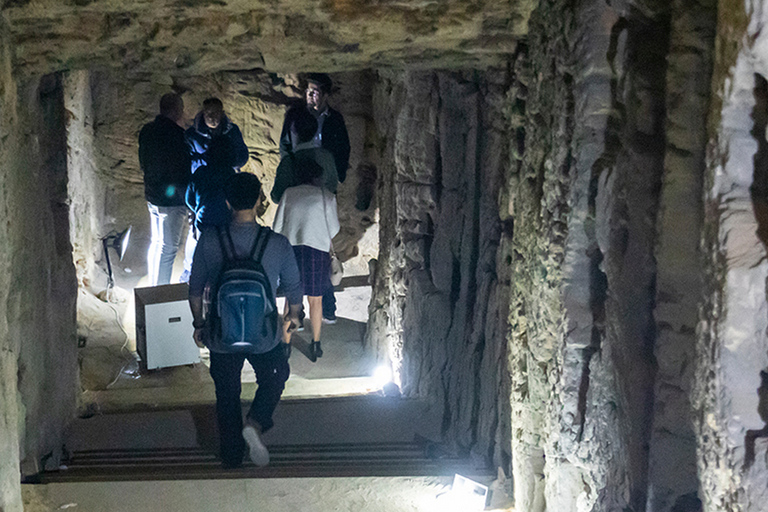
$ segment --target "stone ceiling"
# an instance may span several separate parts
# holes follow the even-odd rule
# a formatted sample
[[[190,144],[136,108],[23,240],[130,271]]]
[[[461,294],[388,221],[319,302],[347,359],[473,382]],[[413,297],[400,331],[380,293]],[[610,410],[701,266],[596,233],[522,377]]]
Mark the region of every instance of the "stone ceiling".
[[[224,70],[244,70],[258,68],[284,72],[311,70],[333,71],[375,67],[484,67],[502,62],[515,48],[517,39],[526,34],[529,16],[538,0],[159,0],[5,0],[2,11],[10,26],[15,47],[17,69],[27,73],[44,73],[56,70],[107,66],[120,67],[137,72],[173,71],[177,75],[195,75]]]

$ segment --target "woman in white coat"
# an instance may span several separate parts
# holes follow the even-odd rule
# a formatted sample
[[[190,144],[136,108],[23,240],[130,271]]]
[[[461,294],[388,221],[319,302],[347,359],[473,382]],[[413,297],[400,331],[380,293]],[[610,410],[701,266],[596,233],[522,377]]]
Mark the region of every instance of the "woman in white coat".
[[[322,187],[323,168],[314,161],[305,161],[298,171],[300,185],[286,189],[279,203],[273,226],[274,231],[287,237],[294,249],[308,303],[313,337],[310,353],[313,360],[323,355],[320,340],[320,335],[322,324],[322,296],[331,285],[330,278],[330,253],[332,246],[332,239],[339,231],[336,196]],[[290,333],[284,330],[284,341],[290,344]]]

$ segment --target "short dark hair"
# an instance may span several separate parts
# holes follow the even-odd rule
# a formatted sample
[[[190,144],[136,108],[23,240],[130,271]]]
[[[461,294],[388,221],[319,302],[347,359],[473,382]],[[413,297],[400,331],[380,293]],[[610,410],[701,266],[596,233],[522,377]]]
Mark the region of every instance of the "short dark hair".
[[[253,174],[246,172],[239,172],[230,177],[226,182],[224,191],[226,200],[234,210],[245,210],[252,209],[256,204],[260,198],[262,185],[258,177]]]
[[[307,83],[313,83],[317,85],[324,94],[330,94],[332,89],[333,84],[332,80],[328,74],[324,73],[309,73],[305,75],[305,79]]]
[[[296,165],[299,184],[313,184],[322,177],[324,170],[315,160],[308,158],[304,158],[297,160]]]
[[[183,111],[183,101],[181,96],[175,93],[171,92],[166,94],[161,97],[160,102],[160,111],[161,115],[167,116],[174,113],[177,109],[181,108]]]
[[[203,110],[214,109],[223,110],[223,105],[222,101],[218,98],[214,97],[211,97],[204,100],[202,104]]]
[[[298,142],[301,143],[307,142],[313,139],[318,129],[318,123],[315,117],[306,108],[302,108],[297,110],[296,114],[293,121],[292,126],[296,133],[298,138]]]

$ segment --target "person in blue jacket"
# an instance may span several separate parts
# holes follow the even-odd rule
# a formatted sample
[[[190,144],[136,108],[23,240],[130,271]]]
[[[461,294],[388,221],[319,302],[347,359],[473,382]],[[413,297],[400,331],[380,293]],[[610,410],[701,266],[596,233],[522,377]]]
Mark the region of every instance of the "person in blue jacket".
[[[193,176],[199,168],[208,164],[210,145],[213,140],[219,138],[226,139],[229,153],[228,159],[233,172],[247,164],[249,156],[248,148],[244,141],[240,128],[228,118],[223,109],[223,104],[220,99],[212,97],[205,100],[202,105],[202,110],[197,114],[193,123],[187,130],[185,134],[191,158],[191,171]],[[191,228],[187,239],[185,249],[184,270],[180,279],[183,283],[188,281],[193,256],[199,231]]]
[[[219,136],[224,137],[229,141],[232,154],[232,165],[234,169],[239,169],[247,163],[249,156],[249,152],[242,135],[240,128],[226,116],[221,100],[217,98],[208,98],[203,103],[203,108],[197,115],[191,127],[186,130],[186,137],[189,145],[192,162],[191,169],[192,173],[207,162],[207,153],[212,139]]]
[[[199,167],[192,176],[186,192],[186,204],[194,215],[194,227],[199,232],[210,227],[227,225],[230,220],[230,211],[227,205],[224,190],[225,183],[236,173],[232,165],[232,152],[229,147],[230,143],[227,138],[219,136],[211,140],[207,153],[207,164]]]

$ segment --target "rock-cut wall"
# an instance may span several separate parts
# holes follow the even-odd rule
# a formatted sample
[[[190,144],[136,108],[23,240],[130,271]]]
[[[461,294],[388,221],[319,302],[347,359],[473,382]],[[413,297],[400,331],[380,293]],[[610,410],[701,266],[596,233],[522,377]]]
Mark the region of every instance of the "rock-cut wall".
[[[502,110],[509,79],[506,70],[490,70],[483,72],[380,72],[374,90],[374,117],[380,140],[378,200],[381,210],[380,254],[367,340],[384,356],[391,358],[405,395],[434,396],[444,408],[443,432],[455,447],[506,467],[509,463],[509,410],[503,398],[508,387],[505,346],[507,282],[500,278],[497,263],[502,234],[499,203],[508,153],[506,124]]]
[[[706,511],[768,511],[768,373],[768,289],[768,144],[766,140],[768,121],[768,57],[765,50],[768,38],[761,28],[767,20],[764,2],[740,2],[718,1],[717,47],[721,50],[715,55],[712,84],[713,100],[709,113],[710,144],[708,148],[705,181],[704,249],[705,253],[704,303],[696,350],[694,399],[698,440],[698,465]]]
[[[699,276],[701,226],[706,116],[715,13],[713,6],[695,2],[541,2],[532,16],[527,48],[521,59],[519,79],[528,92],[523,102],[516,98],[511,105],[525,112],[517,126],[525,133],[519,169],[510,174],[510,207],[514,222],[509,348],[512,383],[513,460],[516,508],[527,511],[564,510],[590,511],[639,510],[668,511],[681,496],[700,491],[695,466],[694,410],[692,404],[696,309],[701,303]]]
[[[17,383],[19,346],[17,341],[11,339],[6,319],[3,315],[0,324],[0,509],[16,512],[22,512],[20,481],[20,445],[21,403]],[[8,28],[4,19],[0,18],[0,135],[0,168],[7,169],[12,165],[16,155],[11,152],[15,146],[16,137],[10,138],[18,124],[18,116],[15,103],[17,91],[11,72],[11,48],[8,39]],[[0,248],[0,274],[4,276],[9,272],[10,260],[10,248],[5,243]],[[7,225],[3,222],[0,226],[0,238],[5,240],[9,238]],[[0,297],[0,311],[7,308],[7,293],[4,289]],[[4,205],[9,200],[4,193],[0,200]],[[4,182],[7,178],[7,174],[3,173],[0,179]]]
[[[0,184],[0,211],[4,212],[0,232],[0,365],[0,510],[22,511],[19,483],[21,474],[33,474],[45,467],[56,467],[60,460],[64,427],[74,415],[78,386],[76,369],[75,300],[77,287],[69,237],[66,168],[66,138],[63,90],[60,75],[49,75],[40,79],[15,80],[10,71],[10,49],[5,43],[0,48]],[[5,23],[0,19],[0,40],[5,42]]]

